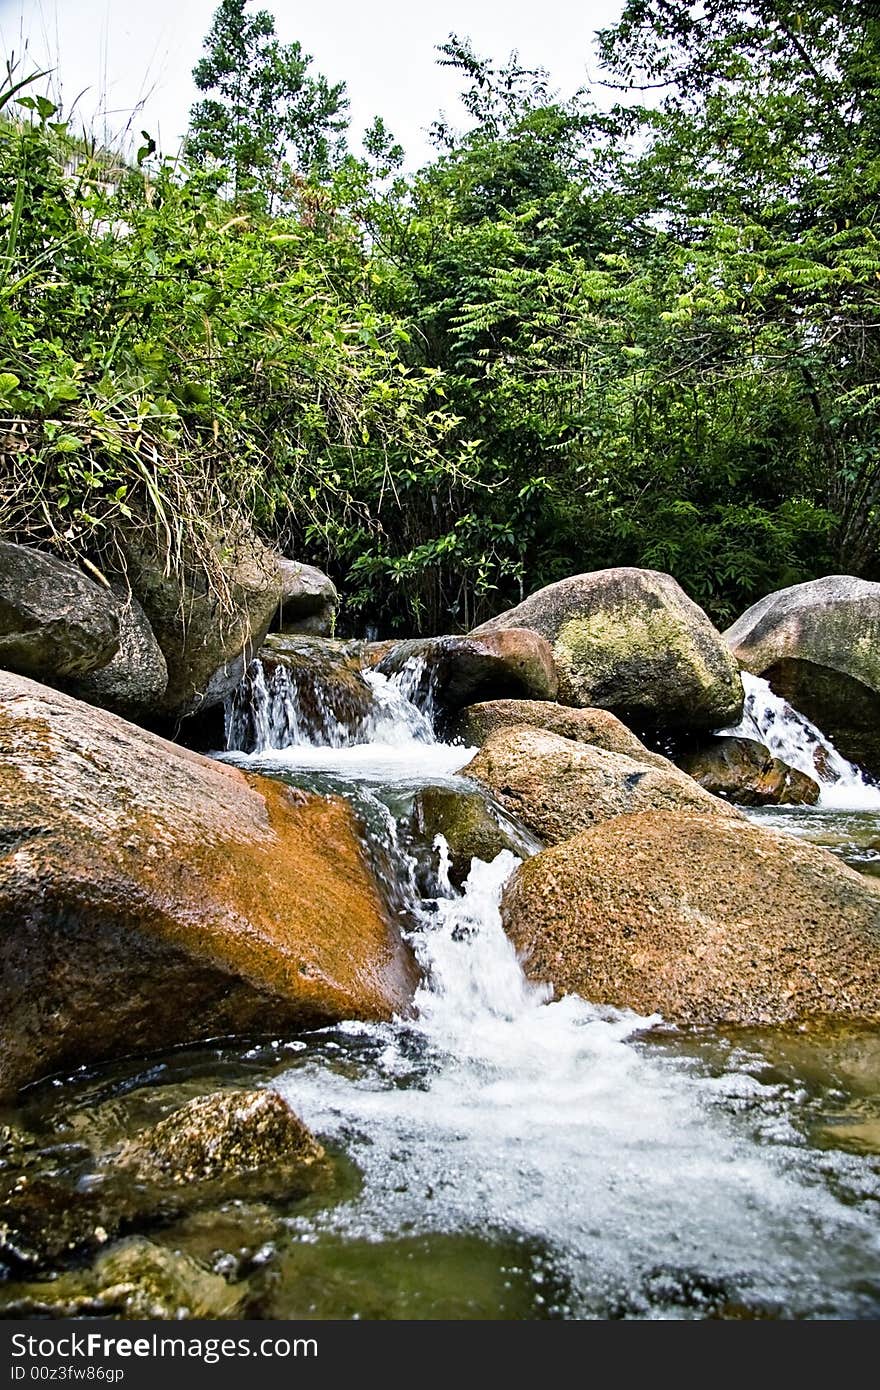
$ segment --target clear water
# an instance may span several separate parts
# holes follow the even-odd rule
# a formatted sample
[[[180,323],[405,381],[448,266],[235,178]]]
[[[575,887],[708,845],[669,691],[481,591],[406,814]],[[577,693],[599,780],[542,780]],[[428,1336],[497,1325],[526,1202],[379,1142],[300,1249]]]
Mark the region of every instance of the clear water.
[[[880,1308],[880,1030],[855,1028],[740,1034],[679,1034],[658,1019],[602,1008],[575,997],[557,998],[527,982],[501,925],[499,898],[518,858],[506,851],[489,865],[475,860],[462,893],[451,887],[443,839],[421,848],[434,858],[429,881],[418,875],[402,830],[415,792],[425,785],[453,785],[473,750],[438,743],[403,683],[379,683],[371,740],[349,730],[330,739],[223,755],[243,766],[353,800],[370,845],[396,881],[400,914],[423,969],[416,1019],[380,1025],[350,1024],[294,1038],[180,1051],[145,1062],[118,1063],[40,1090],[18,1118],[45,1142],[45,1163],[86,1191],[95,1180],[94,1153],[216,1085],[271,1084],[280,1090],[335,1154],[341,1175],[332,1199],[256,1205],[244,1202],[192,1213],[150,1237],[192,1257],[242,1289],[239,1317],[626,1318],[878,1318]],[[867,854],[880,811],[831,808],[755,811],[755,817],[798,834],[827,839],[840,854]],[[0,1306],[15,1306],[23,1287],[0,1286]]]

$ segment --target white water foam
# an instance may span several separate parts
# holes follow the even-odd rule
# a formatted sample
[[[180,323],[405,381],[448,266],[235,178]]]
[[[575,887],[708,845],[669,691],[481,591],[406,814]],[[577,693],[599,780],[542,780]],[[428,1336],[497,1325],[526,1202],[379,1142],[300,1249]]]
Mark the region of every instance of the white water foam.
[[[255,658],[226,709],[226,743],[229,750],[262,753],[298,748],[321,748],[340,749],[372,744],[388,747],[408,747],[414,743],[434,744],[432,687],[423,658],[414,656],[391,678],[373,669],[350,673],[352,681],[361,683],[368,708],[343,718],[334,701],[334,686],[325,684],[319,673],[303,672],[278,664],[268,679],[261,661]],[[422,707],[414,699],[422,686],[426,690]]]
[[[527,982],[500,919],[502,886],[518,861],[506,851],[490,865],[475,862],[463,894],[424,905],[422,930],[412,938],[426,975],[417,997],[418,1022],[383,1026],[345,1025],[274,1083],[313,1129],[340,1142],[363,1170],[363,1190],[358,1200],[294,1226],[304,1240],[319,1239],[322,1228],[377,1241],[407,1230],[502,1234],[542,1243],[570,1288],[563,1316],[706,1316],[682,1291],[721,1288],[725,1296],[780,1315],[855,1316],[875,1311],[880,1294],[880,1233],[868,1199],[880,1195],[869,1164],[856,1165],[857,1180],[867,1187],[848,1205],[826,1187],[815,1158],[787,1123],[785,1087],[763,1085],[751,1075],[710,1079],[633,1041],[659,1021],[589,1004],[572,996],[548,1003],[549,990]]]
[[[880,809],[880,788],[870,784],[859,769],[840,755],[830,740],[812,723],[772,690],[766,680],[744,672],[742,678],[746,696],[743,717],[739,725],[718,731],[718,736],[748,738],[763,743],[774,756],[818,782],[820,787],[819,806],[828,809],[867,810]]]

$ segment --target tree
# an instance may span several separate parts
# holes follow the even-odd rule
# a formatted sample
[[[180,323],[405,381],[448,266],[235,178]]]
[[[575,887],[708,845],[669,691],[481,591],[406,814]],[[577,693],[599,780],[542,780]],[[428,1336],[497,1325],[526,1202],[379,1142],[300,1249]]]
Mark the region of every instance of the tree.
[[[324,178],[339,158],[347,122],[344,83],[330,84],[325,77],[308,73],[312,60],[297,42],[282,45],[277,38],[273,16],[264,10],[246,14],[247,0],[222,0],[204,43],[205,54],[192,71],[197,88],[208,95],[192,107],[186,153],[194,164],[225,171],[225,183],[233,201],[249,200],[270,209],[282,202],[294,176]]]

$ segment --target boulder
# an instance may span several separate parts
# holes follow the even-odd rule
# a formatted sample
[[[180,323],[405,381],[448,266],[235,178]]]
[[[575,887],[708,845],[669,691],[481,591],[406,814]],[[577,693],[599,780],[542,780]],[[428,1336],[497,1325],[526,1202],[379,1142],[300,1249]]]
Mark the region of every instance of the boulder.
[[[820,794],[819,784],[807,775],[776,758],[763,744],[747,738],[731,737],[717,739],[701,747],[684,752],[678,759],[678,766],[707,791],[738,804],[751,806],[797,804],[816,804]]]
[[[118,606],[110,590],[90,579],[75,567],[35,548],[0,541],[0,667],[53,683],[72,677],[80,677],[108,665],[120,645],[120,618]]]
[[[705,816],[738,817],[738,812],[697,785],[691,778],[673,767],[657,768],[605,749],[567,739],[540,729],[521,726],[492,733],[477,755],[461,773],[487,787],[509,814],[547,844],[555,844],[608,818],[655,809],[680,810]]]
[[[576,993],[593,1002],[662,1016],[669,1024],[777,1026],[819,1016],[880,1020],[880,889],[822,849],[789,836],[769,833],[742,818],[702,817],[671,811],[654,811],[613,819],[539,854],[516,870],[501,903],[504,922],[531,979],[553,983],[558,994]]]
[[[455,725],[455,734],[467,746],[481,746],[494,731],[525,725],[544,729],[561,737],[623,754],[638,762],[669,770],[673,766],[668,759],[651,751],[615,716],[606,710],[574,708],[547,701],[510,700],[491,701],[468,706],[461,713]]]
[[[417,978],[409,950],[388,917],[364,858],[353,813],[342,800],[309,795],[208,759],[25,678],[0,673],[0,1096],[61,1068],[208,1037],[306,1027],[352,1018],[382,1019],[407,1010]]]
[[[520,696],[536,700],[554,700],[557,693],[557,677],[550,645],[537,633],[522,630],[494,631],[484,636],[446,636],[405,641],[397,644],[378,661],[377,671],[388,676],[396,675],[409,666],[422,673],[421,695],[429,690],[445,711],[455,711],[476,700]]]
[[[815,723],[845,757],[880,777],[880,585],[850,576],[833,575],[774,592],[751,607],[723,635],[744,669],[768,680],[773,690]]]
[[[165,694],[155,709],[156,721],[168,723],[200,714],[221,703],[237,686],[247,666],[263,642],[280,601],[281,585],[277,556],[252,533],[239,527],[226,536],[216,536],[202,558],[187,550],[179,565],[172,565],[150,529],[132,530],[125,534],[126,577],[133,594],[143,608],[167,664],[168,678]]]
[[[69,684],[70,692],[80,698],[133,720],[151,719],[162,704],[168,682],[168,672],[165,659],[142,607],[117,581],[112,587],[119,606],[119,649],[113,658],[104,666]]]
[[[133,1170],[140,1180],[162,1186],[185,1187],[201,1184],[230,1189],[230,1195],[241,1195],[242,1183],[255,1180],[264,1189],[309,1189],[326,1156],[323,1148],[278,1092],[265,1090],[220,1092],[194,1099],[124,1145],[114,1160],[115,1167]]]
[[[278,560],[281,584],[281,599],[273,624],[275,630],[285,633],[303,633],[322,637],[331,636],[334,629],[339,600],[337,589],[328,576],[315,567],[280,556]]]
[[[542,846],[514,823],[481,788],[455,788],[439,786],[422,789],[415,798],[410,827],[411,848],[426,874],[425,896],[437,891],[429,881],[436,874],[437,852],[431,852],[429,863],[425,852],[439,833],[445,839],[450,856],[449,879],[459,889],[469,874],[473,858],[489,862],[505,849],[522,858],[535,852]]]
[[[710,731],[739,720],[743,705],[743,690],[737,666],[723,640],[703,612],[668,574],[636,568],[614,568],[570,577],[537,591],[516,607],[474,630],[477,636],[508,628],[523,628],[539,633],[551,643],[559,677],[559,698],[562,704],[609,709],[628,724],[645,729]]]

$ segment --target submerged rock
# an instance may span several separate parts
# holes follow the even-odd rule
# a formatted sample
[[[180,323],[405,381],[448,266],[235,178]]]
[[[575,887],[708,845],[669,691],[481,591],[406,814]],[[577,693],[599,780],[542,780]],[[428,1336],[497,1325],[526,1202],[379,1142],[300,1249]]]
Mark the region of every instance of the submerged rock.
[[[446,636],[406,641],[396,644],[379,660],[377,668],[383,675],[395,675],[416,659],[425,663],[425,689],[429,682],[439,704],[447,711],[454,711],[476,700],[520,695],[536,700],[554,700],[557,693],[557,676],[549,644],[538,634],[522,629],[493,632],[484,636]]]
[[[195,1099],[125,1145],[114,1160],[114,1166],[133,1170],[140,1179],[162,1185],[185,1186],[204,1183],[227,1186],[240,1193],[242,1180],[255,1179],[262,1189],[311,1188],[316,1171],[326,1157],[325,1151],[283,1098],[274,1090],[220,1092]]]
[[[795,804],[814,804],[819,800],[820,788],[816,781],[777,758],[762,744],[747,738],[716,738],[709,744],[681,755],[678,760],[679,767],[708,791],[738,804],[751,806]]]
[[[514,608],[474,630],[474,637],[509,628],[526,628],[543,636],[551,643],[559,677],[559,697],[562,704],[609,709],[628,724],[664,730],[711,730],[739,721],[743,706],[743,691],[737,665],[724,641],[704,613],[668,574],[643,569],[615,568],[574,576],[539,590]]]
[[[733,818],[739,814],[672,766],[657,768],[596,746],[578,743],[540,729],[521,726],[492,733],[475,758],[461,773],[487,786],[506,811],[548,844],[556,844],[601,821],[638,811],[657,809],[686,810],[694,814]]]
[[[789,836],[771,834],[741,818],[705,817],[670,811],[654,811],[612,819],[539,854],[519,868],[504,894],[503,920],[531,979],[553,983],[558,994],[576,992],[593,1002],[662,1016],[669,1023],[704,1025],[778,1025],[819,1016],[880,1020],[880,889],[827,852]]]
[[[748,609],[723,635],[744,669],[768,680],[773,690],[816,724],[844,757],[880,777],[880,585],[850,576],[828,576],[772,593]]]
[[[315,567],[280,556],[278,560],[281,583],[281,600],[272,626],[281,633],[301,633],[324,637],[331,635],[334,628],[339,599],[336,587],[327,575]]]
[[[11,1096],[20,1086],[64,1067],[202,1038],[313,1026],[349,1018],[382,1019],[407,1010],[417,979],[411,954],[387,915],[365,861],[352,811],[341,800],[313,796],[189,752],[118,718],[27,680],[0,672],[0,1095]]]
[[[431,844],[437,835],[442,835],[447,845],[450,860],[449,875],[451,883],[459,890],[470,872],[472,858],[491,863],[501,851],[508,850],[519,857],[526,857],[539,847],[494,806],[482,790],[472,789],[459,790],[447,787],[428,787],[419,792],[415,799],[412,816],[412,837],[418,858],[417,845]],[[436,872],[437,856],[435,851],[431,857],[431,870]],[[430,896],[430,886],[425,895]]]
[[[565,706],[549,701],[510,700],[490,701],[469,706],[462,711],[455,727],[456,736],[467,745],[481,746],[493,732],[527,724],[545,730],[567,739],[596,746],[631,758],[635,761],[666,769],[672,769],[670,761],[661,755],[650,751],[620,720],[606,710]]]
[[[246,1285],[230,1286],[222,1276],[209,1272],[184,1253],[160,1246],[138,1236],[107,1250],[90,1269],[71,1272],[49,1282],[5,1286],[4,1311],[7,1317],[79,1318],[90,1315],[138,1320],[197,1318],[219,1319],[240,1316],[247,1297]]]
[[[71,565],[35,548],[0,541],[0,663],[4,668],[54,683],[68,678],[81,677],[108,664],[120,646],[120,618],[118,605],[110,591]]]

